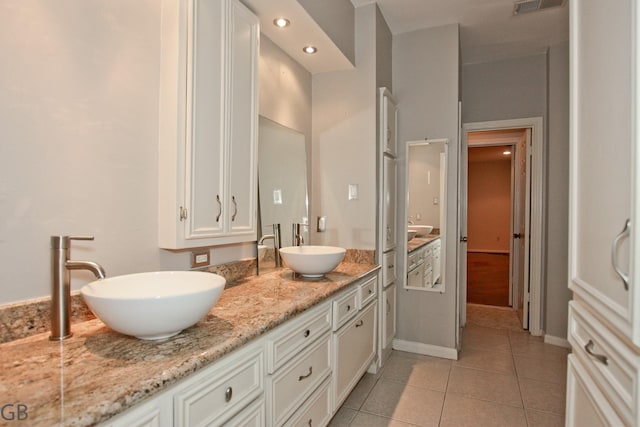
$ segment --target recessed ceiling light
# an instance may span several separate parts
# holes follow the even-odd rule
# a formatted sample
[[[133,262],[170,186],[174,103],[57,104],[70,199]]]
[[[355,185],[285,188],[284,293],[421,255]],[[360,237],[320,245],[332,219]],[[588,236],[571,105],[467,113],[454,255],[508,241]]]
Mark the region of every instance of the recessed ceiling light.
[[[281,28],[282,28],[286,27],[290,25],[290,21],[287,19],[283,17],[279,17],[279,18],[274,19],[273,24],[278,27]]]
[[[308,54],[314,54],[317,52],[317,48],[314,46],[305,46],[302,51]]]
[[[511,154],[511,151],[507,150],[502,153],[502,154],[506,156]]]

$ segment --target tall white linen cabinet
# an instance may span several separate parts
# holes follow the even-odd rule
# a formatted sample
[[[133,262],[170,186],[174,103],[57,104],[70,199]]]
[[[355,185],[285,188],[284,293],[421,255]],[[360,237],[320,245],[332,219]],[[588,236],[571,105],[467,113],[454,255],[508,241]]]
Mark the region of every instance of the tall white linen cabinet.
[[[383,364],[384,360],[389,356],[392,348],[392,342],[396,332],[396,275],[397,239],[404,236],[397,236],[397,196],[396,192],[397,174],[397,103],[390,91],[383,87],[378,89],[379,111],[378,142],[378,224],[377,261],[382,267],[382,279],[380,283],[379,302],[380,324],[378,341],[379,367]]]
[[[568,360],[566,426],[640,426],[639,400],[640,342],[640,241],[637,231],[640,208],[640,178],[637,170],[639,157],[638,82],[638,5],[636,0],[571,0],[570,5],[571,26],[570,174],[569,285],[575,296],[569,307],[569,340],[573,348]]]

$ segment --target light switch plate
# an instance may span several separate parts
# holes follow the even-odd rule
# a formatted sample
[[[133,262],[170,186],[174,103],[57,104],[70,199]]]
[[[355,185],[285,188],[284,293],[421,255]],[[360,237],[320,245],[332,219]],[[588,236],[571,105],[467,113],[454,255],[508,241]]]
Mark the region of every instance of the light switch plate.
[[[349,184],[348,189],[348,200],[357,200],[358,198],[358,184]]]

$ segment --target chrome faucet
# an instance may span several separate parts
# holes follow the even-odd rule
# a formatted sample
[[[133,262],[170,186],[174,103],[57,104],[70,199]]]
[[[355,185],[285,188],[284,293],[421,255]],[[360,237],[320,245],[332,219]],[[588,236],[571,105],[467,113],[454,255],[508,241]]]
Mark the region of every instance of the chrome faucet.
[[[294,223],[292,229],[292,245],[295,246],[302,246],[304,243],[304,239],[302,229],[302,227],[308,227],[308,224],[298,223]]]
[[[99,264],[89,261],[76,261],[70,260],[70,254],[71,240],[93,240],[94,236],[51,236],[52,262],[51,333],[49,339],[55,341],[61,341],[71,336],[70,325],[70,311],[71,307],[70,300],[70,270],[89,270],[99,279],[105,278],[105,273],[103,268]]]

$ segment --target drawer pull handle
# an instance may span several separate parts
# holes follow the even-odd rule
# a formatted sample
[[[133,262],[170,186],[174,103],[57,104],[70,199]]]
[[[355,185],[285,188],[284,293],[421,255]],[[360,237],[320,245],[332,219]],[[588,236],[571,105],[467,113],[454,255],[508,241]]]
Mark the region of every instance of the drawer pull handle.
[[[308,373],[303,375],[299,376],[298,381],[301,381],[311,376],[312,374],[312,366],[310,366],[309,369]]]
[[[310,330],[308,329],[306,330],[305,330],[304,334],[303,334],[306,339],[307,336],[308,338],[310,334]]]
[[[225,402],[229,402],[232,399],[233,393],[232,387],[229,386],[225,391]]]
[[[308,424],[309,427],[312,427],[312,419],[309,419]]]
[[[232,202],[234,206],[234,211],[231,218],[232,222],[235,221],[238,211],[237,203],[235,199],[235,196],[232,196]]]
[[[389,264],[388,267],[388,269],[390,269],[394,268],[394,264]]]
[[[373,292],[373,290],[371,289],[370,290],[369,288],[368,293],[370,296]]]
[[[620,269],[618,265],[617,254],[617,248],[619,243],[621,239],[630,235],[630,221],[631,220],[627,219],[624,226],[623,230],[617,235],[613,241],[612,246],[612,261],[613,267],[615,271],[619,276],[622,280],[624,285],[625,290],[629,290],[629,276]]]
[[[591,356],[602,363],[606,365],[608,365],[608,359],[605,355],[599,354],[593,352],[594,342],[590,339],[586,345],[584,347],[585,351]]]
[[[222,214],[222,205],[219,194],[217,195],[216,196],[216,200],[219,206],[219,210],[217,215],[216,218],[216,222],[219,222],[221,214]]]
[[[363,326],[364,322],[363,320],[359,320],[361,321],[357,322],[355,326],[356,328],[359,327]]]
[[[351,310],[351,306],[349,305],[347,305],[347,311],[350,311]]]

